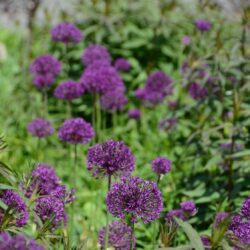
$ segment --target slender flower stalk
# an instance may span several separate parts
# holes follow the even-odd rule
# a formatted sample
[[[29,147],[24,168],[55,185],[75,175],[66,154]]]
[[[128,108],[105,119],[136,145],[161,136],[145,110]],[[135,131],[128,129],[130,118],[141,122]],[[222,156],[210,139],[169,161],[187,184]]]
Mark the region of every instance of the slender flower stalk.
[[[130,250],[133,250],[133,242],[134,228],[134,223],[132,220],[131,225],[131,229],[130,242]]]

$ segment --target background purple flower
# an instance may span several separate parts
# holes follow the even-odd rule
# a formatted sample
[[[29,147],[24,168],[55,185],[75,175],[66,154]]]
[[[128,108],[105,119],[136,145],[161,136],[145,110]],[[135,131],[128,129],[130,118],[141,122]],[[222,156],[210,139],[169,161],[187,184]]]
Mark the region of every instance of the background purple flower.
[[[195,82],[193,82],[189,85],[188,92],[189,90],[189,95],[195,100],[201,100],[208,96],[208,92],[206,88]]]
[[[28,239],[26,236],[22,235],[18,234],[20,235],[11,236],[6,232],[2,232],[0,235],[0,249],[5,250],[28,250],[45,250],[43,246],[39,245],[32,239]]]
[[[51,31],[51,35],[53,40],[58,42],[69,43],[79,43],[83,38],[83,36],[81,32],[74,24],[65,22],[66,23],[61,23],[55,26]]]
[[[87,158],[87,169],[91,172],[93,176],[99,177],[111,175],[118,176],[129,175],[134,169],[134,164],[135,159],[132,153],[128,147],[121,141],[117,141],[109,140],[102,143],[96,144],[88,149]]]
[[[157,186],[154,182],[144,180],[138,177],[130,177],[128,178],[124,178],[121,182],[113,184],[107,196],[106,201],[108,210],[113,216],[124,219],[127,216],[131,216],[131,221],[137,222],[139,216],[145,224],[149,222],[158,218],[163,208],[163,204],[161,194]]]
[[[129,71],[129,70],[131,66],[129,62],[124,58],[117,58],[114,63],[114,66],[117,70],[122,71]]]
[[[43,138],[48,136],[52,134],[54,131],[54,129],[49,121],[41,118],[39,118],[32,120],[27,126],[27,130],[34,136],[39,138]]]
[[[170,222],[168,221],[173,221],[174,219],[174,217],[184,220],[186,220],[186,215],[185,217],[184,213],[182,209],[175,209],[171,210],[166,214],[165,219],[166,223]]]
[[[191,40],[190,36],[185,35],[185,36],[182,37],[182,44],[187,45],[189,45],[191,41]]]
[[[193,201],[189,200],[190,201],[185,201],[181,203],[180,204],[181,208],[185,214],[185,215],[189,216],[193,216],[197,213],[197,209],[195,203]]]
[[[58,135],[61,140],[67,142],[71,144],[85,144],[90,142],[93,137],[94,137],[95,133],[90,123],[86,122],[83,118],[73,118],[65,120],[61,127],[59,128]]]
[[[25,203],[19,195],[18,193],[12,190],[2,190],[0,194],[0,200],[4,203],[9,207],[10,207],[13,212],[12,217],[13,215],[13,219],[17,227],[21,227],[27,224],[28,218],[29,217],[28,213],[28,209]],[[2,224],[2,221],[4,212],[0,207],[0,221]]]
[[[208,236],[202,236],[200,237],[204,247],[211,247],[211,241]]]
[[[102,46],[97,44],[92,44],[94,45],[91,45],[86,48],[85,48],[84,52],[82,56],[82,61],[85,66],[88,66],[98,61],[104,61],[110,64],[111,62],[111,57],[108,51],[105,47]]]
[[[240,212],[241,210],[241,214],[250,220],[250,196],[246,198],[243,203]]]
[[[164,174],[168,173],[171,169],[171,161],[168,159],[164,157],[158,157],[151,162],[151,163],[153,171],[158,175]]]
[[[198,30],[203,31],[209,31],[211,28],[211,23],[207,20],[201,19],[199,19],[195,21],[195,25]]]
[[[225,212],[220,212],[216,213],[216,214],[214,226],[216,228],[218,228],[221,224],[222,223],[229,217],[229,213]]]
[[[128,112],[128,117],[131,119],[139,120],[141,116],[141,113],[139,109],[130,109]]]
[[[131,232],[131,228],[129,227],[125,224],[119,221],[113,221],[109,226],[109,230],[108,247],[109,247],[115,250],[130,250],[130,242]],[[105,233],[105,231],[106,227],[104,227],[99,230],[98,238],[99,244],[100,244],[102,249],[104,249]],[[135,248],[136,239],[134,233],[133,236],[133,248]]]
[[[74,99],[78,98],[82,96],[84,92],[84,89],[82,85],[72,80],[62,82],[60,85],[58,85],[54,91],[54,95],[56,98],[68,101],[72,101]]]

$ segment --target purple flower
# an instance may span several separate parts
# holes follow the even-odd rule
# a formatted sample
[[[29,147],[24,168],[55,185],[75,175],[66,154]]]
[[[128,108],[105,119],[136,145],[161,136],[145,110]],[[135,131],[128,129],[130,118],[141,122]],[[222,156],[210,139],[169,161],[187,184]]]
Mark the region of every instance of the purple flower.
[[[139,120],[141,116],[141,113],[139,109],[130,109],[128,112],[128,117],[131,119]]]
[[[106,92],[113,91],[124,91],[125,88],[122,80],[115,68],[111,66],[101,62],[102,63],[98,62],[98,63],[91,64],[91,65],[87,67],[81,77],[80,82],[87,91],[91,93],[105,94]]]
[[[71,144],[85,144],[90,142],[93,137],[94,137],[95,133],[90,123],[86,122],[84,119],[80,118],[73,118],[65,120],[61,127],[59,129],[58,134],[59,138],[63,141],[65,141]]]
[[[203,100],[206,96],[207,98],[208,93],[207,89],[199,84],[195,82],[194,82],[190,84],[189,87],[188,92],[189,90],[189,95],[195,100]]]
[[[211,241],[208,236],[202,236],[200,237],[204,247],[211,247]]]
[[[83,36],[81,32],[74,24],[65,22],[66,23],[61,23],[55,26],[51,31],[51,35],[53,40],[58,42],[69,43],[79,43],[83,38]]]
[[[209,31],[211,28],[211,23],[207,20],[201,19],[199,19],[194,22],[196,23],[194,23],[197,29],[203,32],[205,31]]]
[[[151,164],[153,171],[158,175],[164,174],[163,175],[167,173],[171,170],[171,161],[168,159],[164,157],[158,157],[152,161]]]
[[[117,141],[109,140],[102,143],[96,144],[88,149],[87,158],[87,169],[92,172],[92,175],[96,177],[100,177],[108,175],[121,176],[125,175],[129,175],[134,169],[135,159],[132,153],[128,147],[121,141]]]
[[[108,51],[105,47],[102,46],[97,44],[92,44],[94,45],[91,45],[86,48],[85,48],[84,52],[82,56],[82,61],[85,66],[88,66],[98,61],[104,61],[108,63],[109,64],[111,63],[111,59],[110,55]]]
[[[3,190],[0,194],[0,200],[4,203],[9,207],[10,207],[13,212],[12,216],[14,217],[15,223],[17,227],[21,227],[27,224],[28,218],[29,217],[28,213],[28,209],[25,203],[19,195],[18,193],[12,190]],[[2,224],[3,215],[4,211],[1,211],[2,209],[0,208],[0,221]]]
[[[136,97],[144,102],[153,105],[151,104],[156,104],[162,102],[164,98],[168,95],[172,93],[172,81],[170,77],[166,75],[163,71],[156,71],[149,75],[144,88],[140,89],[138,89],[135,93]]]
[[[54,92],[54,95],[56,98],[68,101],[72,101],[74,99],[81,97],[84,92],[84,89],[82,85],[74,81],[70,80],[62,82],[60,85],[59,84],[56,88]]]
[[[129,62],[124,58],[119,58],[115,60],[114,65],[115,68],[120,71],[129,71],[129,70],[131,66]]]
[[[163,208],[163,204],[161,194],[155,182],[144,180],[138,177],[128,177],[130,178],[125,178],[119,183],[114,183],[108,193],[106,200],[108,210],[113,216],[124,219],[127,216],[131,216],[131,221],[136,222],[138,221],[138,217],[140,217],[144,223],[149,223],[149,222],[158,218]]]
[[[109,226],[109,230],[108,247],[113,249],[116,250],[130,250],[130,243],[131,233],[131,228],[129,227],[125,224],[119,221],[113,221]],[[100,246],[101,244],[101,249],[104,249],[105,233],[105,231],[106,227],[104,227],[99,230],[98,239]],[[133,248],[135,248],[136,239],[134,233],[133,236]]]
[[[185,45],[189,45],[191,41],[191,40],[190,36],[185,35],[185,36],[182,37],[182,44]]]
[[[52,231],[57,228],[64,225],[65,227],[67,224],[67,215],[65,211],[64,204],[64,203],[60,198],[53,196],[44,196],[46,197],[41,197],[37,199],[36,204],[34,210],[38,216],[39,216],[43,223],[48,222],[46,221],[51,220],[51,228],[50,228]]]
[[[176,117],[172,117],[170,118],[164,119],[160,121],[158,127],[163,130],[166,130],[167,131],[172,129],[177,126],[178,122],[178,119]]]
[[[181,208],[185,214],[185,215],[189,216],[193,216],[197,213],[197,209],[195,203],[193,201],[189,200],[190,201],[185,201],[181,203],[180,204]]]
[[[169,221],[173,221],[174,217],[178,218],[182,220],[186,220],[186,215],[185,217],[184,213],[182,209],[172,209],[174,210],[170,210],[166,215],[165,220],[168,224]]]
[[[216,228],[218,228],[225,220],[226,219],[229,217],[229,213],[225,212],[219,212],[216,214],[214,226]]]
[[[30,66],[30,73],[32,74],[33,78],[33,84],[35,85],[39,88],[47,88],[53,83],[55,79],[59,74],[61,70],[61,65],[59,61],[55,58],[49,54],[45,54],[40,56],[33,60],[33,61]]]
[[[103,94],[100,99],[101,108],[104,110],[111,111],[111,112],[119,110],[123,110],[124,107],[128,100],[123,90],[117,89],[118,90],[109,91]]]
[[[241,210],[241,214],[249,220],[250,220],[250,196],[246,198],[242,205]]]
[[[54,129],[49,121],[46,120],[41,118],[39,118],[32,120],[27,126],[27,130],[34,136],[39,138],[43,138],[48,136],[52,134],[54,131]]]
[[[11,237],[7,232],[4,232],[0,233],[0,249],[5,250],[45,250],[45,249],[43,246],[39,245],[34,241],[36,240],[30,239],[28,238],[23,235],[16,235]]]

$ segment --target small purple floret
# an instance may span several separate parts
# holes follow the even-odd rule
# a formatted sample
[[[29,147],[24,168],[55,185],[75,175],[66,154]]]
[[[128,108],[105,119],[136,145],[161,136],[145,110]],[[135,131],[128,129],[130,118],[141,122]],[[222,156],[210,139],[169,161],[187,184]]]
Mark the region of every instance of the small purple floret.
[[[170,172],[171,168],[171,161],[168,159],[164,157],[158,157],[151,162],[151,163],[153,171],[158,175],[164,174],[163,175],[169,172]]]
[[[34,136],[39,138],[43,138],[48,136],[52,134],[54,131],[54,129],[49,121],[41,118],[37,118],[30,122],[27,126],[27,130]]]

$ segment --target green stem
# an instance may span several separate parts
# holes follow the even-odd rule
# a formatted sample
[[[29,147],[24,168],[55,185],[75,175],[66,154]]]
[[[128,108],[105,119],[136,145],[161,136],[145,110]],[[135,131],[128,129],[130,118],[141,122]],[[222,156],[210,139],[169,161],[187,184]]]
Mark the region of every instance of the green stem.
[[[67,103],[67,109],[68,117],[71,118],[72,116],[72,112],[71,103],[69,100]]]
[[[42,90],[42,95],[43,109],[43,113],[44,117],[46,117],[48,113],[48,94],[46,89],[44,90]]]
[[[95,123],[96,137],[96,141],[100,140],[101,138],[101,114],[100,99],[98,94],[96,92],[95,97],[95,103],[94,107],[95,111]]]
[[[106,250],[108,247],[108,242],[109,226],[109,214],[107,210],[106,219],[106,224],[105,233],[104,246],[104,250]],[[111,175],[109,175],[108,178],[108,191],[110,190],[111,184]]]
[[[131,222],[131,229],[130,242],[130,250],[133,250],[133,242],[134,228],[134,222]]]

